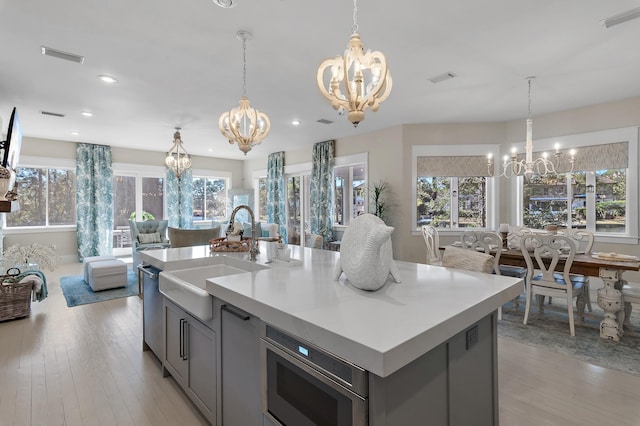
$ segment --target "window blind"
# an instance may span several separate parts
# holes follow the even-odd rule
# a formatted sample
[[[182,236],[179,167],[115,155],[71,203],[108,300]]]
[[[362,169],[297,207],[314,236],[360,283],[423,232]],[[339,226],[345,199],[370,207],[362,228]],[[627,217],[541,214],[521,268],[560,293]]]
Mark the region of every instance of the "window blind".
[[[487,157],[483,156],[417,156],[417,177],[485,177],[489,176],[487,164]]]

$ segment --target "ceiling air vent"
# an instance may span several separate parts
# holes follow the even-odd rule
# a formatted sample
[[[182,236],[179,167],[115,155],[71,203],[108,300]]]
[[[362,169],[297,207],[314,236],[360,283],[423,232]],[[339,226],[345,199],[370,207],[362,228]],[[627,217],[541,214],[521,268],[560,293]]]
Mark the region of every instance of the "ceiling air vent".
[[[82,56],[58,50],[45,46],[41,46],[41,54],[54,57],[61,59],[83,64],[85,58]]]
[[[326,119],[321,119],[317,120],[318,123],[325,124],[332,124],[333,122],[333,121]]]
[[[428,80],[435,84],[449,79],[455,78],[457,76],[453,73],[452,72],[448,72],[429,78],[430,79]]]
[[[61,118],[66,116],[65,115],[65,114],[53,112],[47,111],[40,111],[42,115],[52,116]]]

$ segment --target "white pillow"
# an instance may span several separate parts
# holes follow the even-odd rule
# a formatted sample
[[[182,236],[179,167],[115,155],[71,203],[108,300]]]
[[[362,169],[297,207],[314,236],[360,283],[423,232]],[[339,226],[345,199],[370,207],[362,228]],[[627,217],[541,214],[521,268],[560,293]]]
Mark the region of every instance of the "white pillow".
[[[159,232],[153,232],[155,233],[141,234],[143,233],[138,234],[138,241],[142,244],[157,243],[161,243],[162,239]]]
[[[448,246],[445,249],[442,261],[442,266],[444,267],[474,271],[488,273],[493,273],[493,268],[494,258],[492,255],[471,250]]]

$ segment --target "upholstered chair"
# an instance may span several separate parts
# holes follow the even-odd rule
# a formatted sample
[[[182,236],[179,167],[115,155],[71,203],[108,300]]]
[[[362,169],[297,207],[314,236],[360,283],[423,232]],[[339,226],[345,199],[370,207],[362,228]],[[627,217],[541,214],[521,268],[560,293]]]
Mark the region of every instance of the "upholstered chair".
[[[130,220],[130,227],[133,264],[134,268],[141,263],[139,252],[143,250],[166,248],[170,248],[170,243],[167,237],[168,220],[149,220],[141,222]]]
[[[197,229],[183,229],[168,227],[168,234],[170,243],[172,248],[181,247],[188,247],[193,246],[208,245],[211,239],[220,237],[220,225],[216,226],[218,227]]]
[[[315,234],[306,234],[305,237],[305,246],[311,248],[322,249],[323,247],[323,241],[324,241],[322,236]]]

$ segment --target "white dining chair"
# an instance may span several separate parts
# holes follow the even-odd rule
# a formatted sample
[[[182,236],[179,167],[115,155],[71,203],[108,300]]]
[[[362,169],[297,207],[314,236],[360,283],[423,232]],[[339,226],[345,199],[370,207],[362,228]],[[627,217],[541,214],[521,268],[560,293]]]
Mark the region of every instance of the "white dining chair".
[[[431,265],[442,266],[442,259],[440,251],[439,235],[437,230],[435,227],[428,225],[423,225],[421,228],[422,233],[426,246],[427,250],[426,255],[426,263]]]
[[[585,254],[590,255],[592,247],[594,243],[594,237],[593,233],[585,229],[569,228],[559,228],[557,231],[557,235],[562,235],[570,238],[576,247],[576,254]],[[588,276],[573,274],[575,280],[582,280],[585,288],[585,297],[586,307],[589,312],[593,312],[592,308],[590,292],[590,281]],[[549,298],[549,304],[553,301]]]
[[[573,301],[575,297],[578,319],[582,322],[584,318],[585,299],[585,288],[583,282],[574,280],[575,276],[570,271],[576,252],[576,247],[572,240],[566,236],[550,234],[538,234],[530,233],[523,236],[521,240],[521,251],[526,262],[528,271],[526,291],[526,304],[523,325],[527,324],[533,296],[537,296],[539,314],[544,314],[544,305],[543,300],[544,296],[553,297],[564,297],[566,300],[571,336],[575,336]],[[566,256],[563,267],[559,266],[560,256]],[[536,268],[540,273],[533,275]]]
[[[481,252],[486,254],[492,256],[492,268],[490,272],[498,275],[502,275],[500,264],[500,259],[503,243],[502,237],[498,234],[494,232],[484,231],[480,231],[466,230],[461,237],[461,246],[463,249],[472,250],[475,252]],[[498,311],[498,319],[502,320],[502,307],[500,307]],[[515,306],[518,301],[515,300],[513,302]]]
[[[640,285],[624,284],[620,291],[621,291],[623,297],[624,305],[624,311],[625,315],[624,324],[628,327],[630,324],[630,319],[632,311],[632,303],[640,304]]]

